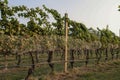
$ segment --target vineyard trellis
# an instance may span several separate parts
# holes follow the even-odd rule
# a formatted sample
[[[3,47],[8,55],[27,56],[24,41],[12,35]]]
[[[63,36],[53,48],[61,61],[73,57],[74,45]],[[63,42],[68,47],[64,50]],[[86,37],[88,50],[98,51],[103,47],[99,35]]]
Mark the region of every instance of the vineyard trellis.
[[[63,36],[59,37],[54,35],[50,36],[39,36],[39,35],[31,37],[29,36],[19,37],[13,36],[15,37],[4,36],[3,34],[4,37],[1,39],[0,40],[2,40],[1,43],[1,51],[0,49],[1,57],[3,54],[4,58],[6,54],[7,56],[7,59],[5,58],[5,65],[7,62],[7,66],[2,64],[1,68],[3,69],[6,68],[11,69],[8,67],[13,67],[13,68],[17,67],[21,67],[19,68],[26,66],[30,67],[28,71],[28,73],[27,77],[32,74],[35,69],[35,66],[43,64],[49,64],[49,68],[50,67],[52,72],[56,71],[54,65],[59,63],[61,64],[66,62],[64,59],[65,47],[65,36]],[[74,39],[71,37],[69,37],[68,40],[68,60],[66,61],[70,64],[71,68],[74,68],[74,64],[77,62],[84,62],[86,66],[91,62],[89,61],[95,61],[96,64],[99,64],[99,62],[104,61],[106,62],[110,60],[119,59],[120,52],[120,48],[115,46],[116,47],[111,46],[111,47],[109,46],[105,48],[98,47],[101,45],[99,42],[92,42],[92,47],[90,43],[84,42],[79,39]],[[21,59],[23,59],[20,57],[24,56],[25,54],[25,56],[30,55],[31,59],[31,63],[27,64],[23,64]],[[10,55],[16,56],[17,64],[13,63],[10,63],[15,65],[11,66],[8,60]],[[44,54],[49,56],[44,57],[43,61],[41,63],[40,60],[39,54]],[[25,79],[27,80],[27,78]],[[7,42],[4,42],[5,41]],[[5,47],[2,47],[3,46]]]
[[[109,27],[107,24],[106,28],[102,29],[97,28],[97,30],[90,28],[89,29],[83,24],[76,21],[71,20],[70,18],[66,17],[67,13],[64,17],[56,10],[47,8],[44,4],[42,9],[38,8],[40,7],[32,8],[28,8],[25,6],[17,6],[9,7],[8,4],[7,0],[4,1],[0,1],[0,9],[1,13],[0,26],[0,73],[4,73],[2,71],[6,72],[12,68],[15,68],[28,67],[28,71],[27,75],[25,79],[28,80],[29,76],[36,70],[37,65],[40,69],[39,65],[48,64],[52,72],[56,71],[55,70],[55,64],[59,64],[64,65],[64,72],[67,72],[67,67],[69,70],[69,67],[73,69],[75,66],[76,68],[75,63],[83,63],[87,67],[89,63],[99,64],[101,62],[106,62],[110,60],[119,59],[120,53],[120,37],[116,36],[110,29],[109,31]],[[21,17],[25,19],[30,19],[27,23],[27,25],[23,24],[18,21],[18,18],[22,18]],[[49,21],[49,15],[53,15],[52,16],[55,20],[56,21],[50,22]],[[68,31],[66,31],[66,36],[65,35],[65,27],[66,25],[66,30],[68,26]]]

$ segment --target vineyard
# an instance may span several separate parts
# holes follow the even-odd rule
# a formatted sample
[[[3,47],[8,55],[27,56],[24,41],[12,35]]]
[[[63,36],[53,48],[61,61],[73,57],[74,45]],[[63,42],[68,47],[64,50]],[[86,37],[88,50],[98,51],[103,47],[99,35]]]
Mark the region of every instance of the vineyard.
[[[0,65],[1,71],[0,73],[6,73],[14,69],[26,68],[24,69],[27,70],[28,70],[28,75],[32,74],[35,69],[44,68],[44,66],[46,66],[50,69],[46,69],[49,71],[48,73],[52,72],[57,71],[59,72],[56,67],[61,66],[61,69],[59,70],[63,71],[64,69],[64,54],[65,52],[64,47],[65,40],[64,42],[64,37],[52,36],[38,36],[40,35],[29,37],[31,36],[17,37],[15,36],[11,38],[12,37],[2,35],[1,38],[1,54]],[[68,66],[69,68],[67,69],[73,69],[74,67],[85,66],[87,67],[88,64],[94,64],[98,65],[101,62],[105,62],[114,60],[118,60],[120,55],[120,51],[119,48],[113,47],[101,48],[99,42],[89,43],[82,41],[79,39],[74,39],[70,37],[68,39]],[[109,46],[111,46],[110,44]],[[31,70],[33,71],[30,71]],[[27,73],[26,74],[27,76]]]
[[[98,65],[102,62],[106,63],[107,62],[111,62],[115,60],[119,60],[120,58],[120,38],[116,35],[110,30],[109,29],[109,25],[105,26],[107,27],[103,29],[96,28],[98,29],[88,28],[84,25],[84,24],[70,19],[69,17],[63,16],[56,10],[47,8],[44,4],[42,9],[38,8],[40,7],[32,8],[28,8],[24,5],[20,6],[14,6],[12,7],[8,6],[8,1],[6,0],[2,1],[0,0],[0,10],[1,14],[0,25],[0,80],[20,80],[22,79],[29,80],[30,75],[35,76],[40,76],[48,74],[53,74],[56,72],[64,72],[64,64],[67,63],[67,69],[68,71],[74,69],[75,67],[79,67],[84,66],[87,68],[87,66],[93,64]],[[67,25],[68,29],[68,33],[67,44],[66,43],[66,36],[65,31]],[[20,18],[23,18],[23,21],[27,19],[26,24],[19,21]],[[50,22],[51,18],[50,15],[54,19],[52,23],[51,20]],[[65,52],[67,52],[67,59],[65,60],[66,54],[65,56]],[[67,50],[66,48],[67,45]]]

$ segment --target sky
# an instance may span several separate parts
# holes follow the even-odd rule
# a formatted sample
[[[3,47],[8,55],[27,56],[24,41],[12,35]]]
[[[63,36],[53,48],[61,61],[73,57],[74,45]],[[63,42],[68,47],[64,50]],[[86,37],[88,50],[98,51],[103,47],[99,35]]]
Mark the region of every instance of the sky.
[[[58,12],[59,12],[63,15],[65,14],[63,13],[68,13],[69,18],[71,18],[71,19],[82,23],[86,25],[86,27],[90,28],[91,27],[95,29],[98,27],[101,29],[106,28],[107,25],[109,25],[109,29],[113,31],[116,35],[119,35],[120,23],[120,12],[118,10],[118,5],[120,5],[120,0],[7,0],[9,1],[9,5],[11,6],[20,5],[25,5],[29,7],[38,7],[42,8],[42,5],[45,4],[46,6],[46,7],[58,10]]]

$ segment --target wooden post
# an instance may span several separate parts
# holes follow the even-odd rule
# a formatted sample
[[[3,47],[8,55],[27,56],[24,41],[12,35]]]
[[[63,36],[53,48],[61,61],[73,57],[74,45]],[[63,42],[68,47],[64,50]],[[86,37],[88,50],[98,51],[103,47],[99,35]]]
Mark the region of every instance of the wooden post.
[[[65,57],[64,70],[65,74],[67,71],[67,62],[68,64],[67,59],[67,55],[68,49],[67,48],[68,36],[68,15],[69,14],[65,13],[65,56],[63,57]]]

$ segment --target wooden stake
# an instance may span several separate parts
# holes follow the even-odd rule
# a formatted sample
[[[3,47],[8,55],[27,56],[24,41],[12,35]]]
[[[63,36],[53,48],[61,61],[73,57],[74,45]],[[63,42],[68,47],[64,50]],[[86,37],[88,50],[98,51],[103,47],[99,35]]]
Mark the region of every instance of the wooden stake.
[[[65,13],[65,56],[63,57],[65,57],[64,70],[65,74],[67,71],[67,62],[68,64],[67,60],[67,56],[68,58],[67,53],[68,49],[67,48],[68,36],[68,15],[69,14]]]

